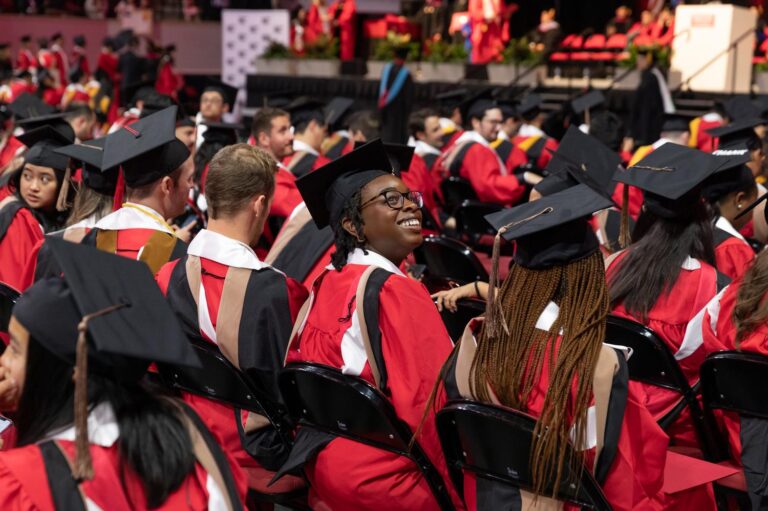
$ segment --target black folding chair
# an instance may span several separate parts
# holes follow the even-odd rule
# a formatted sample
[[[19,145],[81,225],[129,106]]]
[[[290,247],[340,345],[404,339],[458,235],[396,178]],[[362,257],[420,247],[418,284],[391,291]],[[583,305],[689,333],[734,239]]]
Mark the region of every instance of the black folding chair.
[[[697,398],[700,383],[690,386],[677,361],[662,339],[649,328],[634,321],[615,316],[609,315],[607,319],[606,342],[631,348],[632,354],[628,362],[629,376],[632,380],[674,391],[682,396],[680,402],[657,422],[665,430],[672,424],[687,406],[705,459],[715,461],[722,457],[718,450],[715,429],[711,421],[706,418]]]
[[[470,182],[464,178],[453,176],[449,176],[441,182],[440,186],[443,198],[443,206],[446,213],[453,215],[455,209],[466,200],[478,201],[478,197]]]
[[[451,338],[454,342],[458,342],[462,335],[467,324],[474,318],[485,314],[485,302],[477,299],[462,299],[457,302],[457,312],[452,312],[445,309],[441,312],[441,317]]]
[[[302,426],[339,436],[409,458],[418,466],[442,510],[454,510],[445,482],[417,442],[409,450],[409,443],[413,434],[408,425],[399,418],[390,402],[374,387],[360,378],[341,374],[337,369],[317,364],[301,363],[286,365],[279,377],[279,386],[292,419]]]
[[[712,410],[719,409],[737,413],[743,417],[768,420],[768,357],[762,354],[737,351],[724,351],[711,354],[705,359],[700,369],[702,397],[705,414],[711,417]],[[750,509],[749,500],[746,493],[746,486],[742,480],[734,479],[739,484],[730,484],[730,480],[717,482],[716,490],[734,493],[743,509]],[[727,437],[720,435],[720,450],[724,453],[730,452]]]
[[[479,280],[487,282],[489,278],[487,271],[470,247],[457,240],[441,236],[427,236],[421,246],[414,251],[416,262],[427,266],[423,281],[427,288],[432,291],[449,288],[451,283],[463,284]]]
[[[496,233],[495,229],[485,220],[485,216],[489,214],[495,213],[503,209],[500,205],[470,200],[465,200],[455,209],[453,214],[456,224],[456,231],[460,240],[477,250],[481,250],[485,252],[490,252],[492,248],[492,242],[483,244],[480,242],[484,239],[492,239]]]
[[[283,406],[266,397],[260,392],[247,375],[232,365],[220,352],[217,348],[196,343],[191,343],[201,362],[201,368],[182,367],[158,364],[159,373],[166,385],[173,389],[201,396],[244,410],[257,413],[267,417],[283,442],[288,446],[292,444],[291,433],[294,425],[287,419],[286,411]],[[297,509],[309,509],[306,500],[307,488],[287,493],[260,493],[250,488],[248,498],[257,502],[274,503]]]
[[[461,492],[463,488],[463,471],[471,472],[481,477],[532,492],[533,484],[530,463],[531,446],[536,419],[521,412],[488,404],[470,401],[458,401],[449,404],[437,413],[437,428],[452,480],[457,490]],[[582,470],[579,474],[571,470],[572,448],[568,448],[561,484],[555,493],[557,500],[566,501],[590,509],[601,511],[610,511],[611,507],[598,484],[588,469]],[[550,481],[543,492],[546,497],[553,494],[554,481]]]

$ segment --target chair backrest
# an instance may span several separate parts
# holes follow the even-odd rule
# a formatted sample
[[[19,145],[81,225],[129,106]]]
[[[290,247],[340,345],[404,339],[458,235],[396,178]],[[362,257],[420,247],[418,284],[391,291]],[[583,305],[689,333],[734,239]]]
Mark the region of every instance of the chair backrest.
[[[444,308],[441,313],[441,317],[451,338],[455,344],[461,337],[467,324],[473,319],[485,313],[485,302],[481,300],[471,299],[462,299],[457,302],[457,312],[451,312]]]
[[[246,382],[242,375],[214,346],[208,347],[193,342],[192,346],[201,362],[202,367],[198,368],[181,367],[164,364],[158,364],[158,369],[163,379],[170,387],[204,397],[250,411],[262,412],[257,397]]]
[[[460,401],[449,404],[436,415],[438,433],[454,485],[458,488],[463,488],[463,471],[471,472],[489,479],[529,491],[534,490],[530,462],[530,455],[536,419],[521,412],[488,404],[469,401]],[[596,510],[611,510],[610,505],[589,470],[583,469],[580,476],[569,468],[573,453],[572,448],[568,448],[562,481],[555,494],[558,499]],[[544,490],[544,496],[552,495],[554,480]]]
[[[583,48],[586,49],[603,49],[606,43],[606,39],[605,35],[601,34],[594,34],[590,36],[585,42]]]
[[[712,409],[722,409],[736,412],[745,415],[768,420],[768,357],[760,354],[737,351],[724,351],[709,355],[700,368],[702,392],[702,397],[705,407]]]
[[[630,379],[644,383],[665,388],[682,393],[690,388],[676,360],[662,340],[649,328],[636,322],[620,317],[609,315],[607,319],[606,342],[631,348],[633,353],[628,361]]]
[[[573,50],[581,49],[583,44],[584,39],[582,35],[576,35],[570,42],[569,47],[572,51]]]
[[[413,434],[408,425],[399,419],[391,403],[373,386],[360,378],[343,374],[335,368],[311,363],[287,364],[279,375],[279,386],[289,414],[296,422],[309,427],[407,457],[415,461],[423,473],[442,509],[453,509],[445,483],[417,443],[410,451],[408,445]]]
[[[456,229],[460,236],[465,236],[473,241],[484,235],[488,235],[495,236],[496,232],[489,222],[485,218],[486,215],[498,212],[503,208],[500,205],[469,200],[465,200],[456,208],[453,215],[456,221]]]
[[[579,35],[575,34],[570,34],[565,36],[562,40],[559,45],[560,48],[565,48],[569,47],[572,42]]]
[[[637,35],[632,41],[633,44],[638,47],[643,47],[652,46],[654,42],[652,38],[648,36],[644,35]]]
[[[481,280],[487,282],[489,279],[488,272],[474,253],[469,247],[460,241],[442,236],[427,236],[421,246],[413,252],[418,264],[424,264],[427,268],[427,273],[431,276],[448,279],[461,283],[466,283]]]
[[[0,283],[0,332],[7,332],[9,323],[13,308],[17,300],[20,295],[19,292],[6,284]]]
[[[620,49],[624,49],[627,45],[627,34],[612,34],[608,39],[605,45],[606,49],[611,49],[615,50]]]
[[[455,209],[466,200],[476,200],[478,199],[475,191],[469,181],[463,178],[455,176],[449,176],[442,181],[440,186],[443,197],[444,207],[445,211],[452,214]]]

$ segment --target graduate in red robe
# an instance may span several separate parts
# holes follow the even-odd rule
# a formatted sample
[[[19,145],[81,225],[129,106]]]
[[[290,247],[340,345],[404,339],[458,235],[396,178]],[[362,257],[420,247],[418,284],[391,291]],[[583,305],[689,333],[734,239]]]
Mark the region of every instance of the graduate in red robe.
[[[38,66],[38,61],[32,49],[32,41],[30,35],[25,35],[20,38],[20,45],[15,68],[14,68],[17,73],[27,71],[34,74]]]
[[[497,229],[502,229],[505,240],[516,240],[515,264],[489,304],[483,327],[476,319],[467,329],[444,372],[445,391],[450,399],[473,399],[513,408],[537,418],[535,431],[548,430],[546,438],[533,443],[532,470],[545,465],[558,474],[558,455],[568,442],[573,445],[578,460],[593,474],[613,509],[636,510],[663,509],[666,498],[662,491],[668,438],[645,408],[635,388],[628,384],[627,351],[603,344],[609,307],[600,246],[587,221],[593,212],[613,205],[607,198],[582,184],[488,217],[489,222]],[[469,510],[527,509],[536,495],[480,477],[465,475],[464,498]],[[569,509],[561,503],[558,507],[539,491],[539,503],[553,504],[552,509]],[[495,277],[498,267],[492,270],[491,285],[498,286]],[[533,486],[550,483],[534,479]],[[507,364],[507,360],[518,360],[522,364]],[[589,384],[574,384],[587,378]],[[525,318],[538,318],[535,324]]]
[[[748,148],[722,148],[712,154],[721,155],[728,163],[705,182],[704,195],[715,210],[714,239],[716,266],[719,271],[734,280],[742,275],[752,263],[755,257],[754,251],[739,231],[753,218],[751,214],[741,214],[757,197],[757,186],[751,171],[745,164],[750,158]]]
[[[184,87],[184,80],[183,75],[176,70],[174,55],[176,49],[175,45],[170,45],[164,49],[164,53],[160,60],[159,68],[157,74],[157,78],[155,84],[155,88],[159,93],[171,97],[176,103],[179,100],[178,95],[179,91]]]
[[[501,111],[493,100],[481,98],[470,100],[466,109],[466,118],[472,129],[461,134],[450,149],[436,162],[432,172],[436,190],[440,188],[440,183],[450,175],[460,177],[469,181],[480,201],[496,203],[505,206],[513,205],[523,200],[527,193],[526,182],[535,185],[539,178],[531,172],[525,172],[519,177],[509,171],[506,165],[490,145],[497,137],[502,116]]]
[[[283,159],[282,164],[298,178],[327,164],[331,161],[320,153],[323,141],[327,138],[328,130],[328,124],[325,114],[322,109],[323,103],[308,97],[300,97],[285,108],[290,114],[291,122],[294,132],[293,147],[293,153]]]
[[[472,45],[471,62],[475,64],[483,64],[499,61],[504,47],[505,35],[503,31],[504,21],[502,15],[505,9],[504,0],[469,0],[468,6],[471,28],[471,41]]]
[[[173,398],[140,382],[152,362],[194,367],[200,364],[145,265],[57,239],[51,248],[67,277],[51,277],[36,284],[17,301],[10,324],[11,348],[3,352],[1,381],[6,392],[2,393],[2,408],[14,411],[18,440],[16,447],[0,453],[0,508],[24,511],[46,511],[93,508],[117,510],[148,509],[173,510],[244,509],[245,489],[243,474],[218,445],[218,440],[202,423],[200,417]],[[86,314],[97,314],[106,331],[89,326],[82,351],[78,348],[78,326]],[[81,414],[88,419],[83,424],[74,419]],[[75,398],[81,391],[86,399]]]
[[[172,106],[142,119],[107,136],[105,142],[102,168],[110,168],[120,165],[124,174],[127,200],[120,209],[98,221],[81,243],[93,245],[102,250],[145,262],[155,274],[165,262],[177,259],[186,253],[186,244],[177,237],[175,229],[167,223],[168,219],[175,218],[184,212],[193,182],[194,169],[186,145],[175,137],[176,106]]]
[[[157,280],[190,340],[215,345],[234,365],[258,380],[267,393],[257,398],[274,403],[280,400],[276,382],[277,373],[283,362],[293,322],[308,294],[303,286],[258,259],[252,248],[256,243],[267,218],[271,192],[274,187],[274,161],[263,152],[244,144],[221,150],[211,163],[207,201],[210,214],[208,228],[200,231],[190,245],[186,256],[163,266],[157,275]],[[248,414],[203,397],[185,394],[184,399],[199,412],[210,429],[216,432],[248,476],[249,486],[263,493],[286,491],[304,484],[299,480],[283,480],[280,485],[267,488],[267,483],[285,460],[286,446],[264,416],[248,418]],[[234,419],[236,412],[241,416],[241,427]],[[244,188],[235,188],[234,183],[244,183]]]
[[[320,37],[330,38],[331,34],[331,21],[332,13],[331,8],[327,6],[325,0],[313,0],[307,12],[306,20],[303,37],[305,45],[310,45],[315,44]]]
[[[556,140],[548,136],[542,129],[546,117],[541,109],[542,99],[538,94],[529,94],[516,109],[523,121],[517,134],[513,139],[514,144],[526,153],[529,162],[537,168],[542,169],[546,168],[553,152],[557,150],[558,144]]]
[[[403,182],[389,171],[375,170],[390,167],[384,145],[374,140],[322,169],[303,177],[298,184],[316,226],[321,229],[330,226],[334,233],[336,248],[331,267],[314,282],[311,305],[296,336],[292,339],[287,360],[322,363],[365,379],[383,390],[400,418],[415,432],[420,422],[430,390],[437,378],[441,365],[451,350],[451,341],[426,289],[420,283],[405,276],[398,267],[405,257],[421,243],[420,197],[408,191]],[[320,452],[306,460],[305,472],[310,482],[309,505],[314,508],[353,509],[379,509],[394,505],[401,509],[437,510],[438,504],[418,468],[411,462],[396,455],[342,438],[322,439]],[[374,271],[368,289],[374,281],[381,284],[378,298],[379,314],[366,317],[373,352],[380,352],[385,365],[368,359],[358,321],[362,313],[355,298],[360,278],[368,271]],[[430,414],[416,439],[447,482],[448,475],[435,429],[434,415]],[[464,509],[456,493],[450,490],[456,509]]]
[[[676,144],[665,144],[625,172],[618,173],[616,180],[645,190],[644,207],[633,233],[631,246],[608,259],[606,266],[613,314],[642,323],[654,331],[668,347],[692,386],[698,381],[700,365],[705,355],[701,348],[700,323],[704,307],[730,280],[716,270],[711,217],[702,197],[702,182],[724,163],[717,157]],[[645,404],[658,421],[680,400],[679,394],[652,385],[643,385],[647,396]],[[699,445],[686,409],[669,428],[668,433],[675,444],[694,446]],[[658,169],[674,169],[666,179],[660,179]]]
[[[51,42],[50,51],[56,62],[56,68],[58,72],[58,76],[59,80],[58,85],[61,87],[65,87],[69,81],[69,71],[70,69],[68,57],[63,47],[64,42],[63,35],[57,32],[52,37],[51,35],[50,44]]]
[[[335,0],[329,7],[334,25],[338,29],[339,45],[339,57],[342,61],[355,59],[356,31],[356,0]]]
[[[66,171],[69,163],[68,157],[55,153],[56,149],[74,142],[74,136],[71,132],[68,136],[49,126],[43,126],[29,131],[19,136],[20,141],[29,147],[22,165],[11,178],[10,189],[13,193],[0,202],[0,281],[20,290],[24,288],[23,275],[24,266],[32,256],[34,247],[43,237],[44,233],[61,228],[64,222],[68,187],[63,185],[69,178]]]
[[[113,85],[117,86],[117,72],[118,58],[114,52],[114,41],[110,38],[105,38],[102,42],[101,51],[98,58],[96,66],[96,72],[101,71],[110,80]]]

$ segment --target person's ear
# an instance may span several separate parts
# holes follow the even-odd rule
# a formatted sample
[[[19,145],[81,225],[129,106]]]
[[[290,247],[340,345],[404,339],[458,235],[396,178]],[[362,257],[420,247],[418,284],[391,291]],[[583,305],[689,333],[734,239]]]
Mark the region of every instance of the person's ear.
[[[268,203],[267,199],[265,195],[258,195],[253,199],[252,203],[252,207],[254,214],[258,217],[267,216],[269,212],[267,208],[268,208]]]
[[[174,186],[173,179],[169,176],[164,176],[161,180],[161,189],[164,195],[170,195],[173,190]]]
[[[472,128],[474,131],[478,131],[481,123],[482,122],[478,119],[473,117],[472,119],[471,117],[471,124]]]
[[[258,134],[257,139],[257,145],[261,147],[269,147],[270,137],[265,131],[260,131]]]
[[[747,195],[744,191],[740,191],[735,194],[734,199],[734,204],[738,210],[741,210],[744,206],[744,204],[747,200]]]
[[[351,219],[345,217],[342,221],[342,228],[348,233],[352,236],[360,243],[364,243],[365,241],[364,232],[359,232],[354,224]]]
[[[227,103],[226,102],[223,106],[222,111],[224,113],[229,113],[230,111],[230,105]]]

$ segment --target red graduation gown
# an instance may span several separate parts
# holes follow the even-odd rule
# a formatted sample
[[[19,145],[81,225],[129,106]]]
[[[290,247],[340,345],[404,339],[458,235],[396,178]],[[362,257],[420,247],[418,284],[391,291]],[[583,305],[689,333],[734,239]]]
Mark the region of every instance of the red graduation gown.
[[[378,326],[381,333],[381,346],[388,376],[389,397],[399,417],[415,432],[441,367],[451,350],[452,344],[441,319],[424,286],[415,280],[396,274],[389,277],[380,291]],[[315,509],[332,509],[336,511],[349,511],[363,509],[387,509],[438,510],[437,503],[416,466],[408,459],[343,438],[335,438],[304,468],[310,482],[309,504]],[[368,264],[348,264],[339,272],[331,269],[317,281],[313,289],[314,300],[296,344],[289,351],[288,362],[304,361],[325,364],[375,383],[362,346],[348,339],[361,336],[355,330],[356,321],[341,318],[354,318],[356,287]],[[418,441],[447,483],[449,479],[436,431],[434,416],[429,415]],[[458,510],[464,508],[452,487],[448,485]],[[392,271],[393,264],[388,262],[387,269]],[[379,261],[383,257],[373,254]]]
[[[264,374],[276,375],[282,363],[293,323],[308,294],[302,285],[265,265],[262,270],[252,270],[248,281],[239,333],[237,352],[239,359],[230,361],[242,370],[252,369]],[[234,414],[233,407],[199,396],[184,394],[184,400],[194,408],[210,430],[222,440],[222,445],[248,474],[249,486],[268,492],[275,492],[287,489],[293,483],[290,477],[267,489],[266,484],[274,474],[267,471],[244,448]],[[190,290],[185,266],[187,257],[164,265],[156,276],[157,282],[177,315],[188,337],[193,340],[217,344],[216,340],[210,338],[201,328],[198,309]],[[225,280],[229,266],[201,256],[201,284],[205,293],[208,317],[214,330],[217,326]],[[243,427],[248,414],[243,411],[240,416]],[[206,243],[216,243],[216,239],[206,239]],[[278,399],[275,385],[273,399]],[[253,449],[258,456],[260,445]],[[229,352],[222,350],[226,356]]]
[[[715,241],[715,250],[716,264],[718,271],[726,275],[733,280],[739,278],[751,265],[755,258],[755,253],[749,244],[744,240],[734,235],[735,230],[725,218],[719,217],[715,225],[714,233]]]
[[[0,175],[17,155],[24,146],[20,141],[13,136],[9,136],[7,140],[0,150]]]
[[[55,511],[45,467],[40,450],[36,444],[0,453],[0,509],[7,511]],[[95,478],[81,485],[81,490],[87,498],[104,510],[119,511],[147,511],[141,481],[127,469],[116,444],[110,447],[91,445],[90,449],[95,471]],[[181,485],[157,510],[175,511],[208,510],[209,493],[206,486],[208,475],[201,465],[197,464],[194,470]],[[239,472],[232,467],[241,500],[245,500],[245,486]],[[74,458],[74,442],[59,441],[70,459]]]
[[[718,115],[712,116],[708,114],[703,116],[694,118],[689,124],[690,131],[689,146],[707,152],[713,152],[716,148],[715,137],[708,133],[709,130],[717,128],[724,125],[723,119]]]
[[[556,152],[559,146],[558,142],[554,139],[545,135],[531,136],[527,137],[518,135],[513,138],[514,145],[518,147],[526,153],[528,160],[540,169],[545,169],[552,157],[552,153]],[[537,143],[544,136],[543,146],[539,147]]]
[[[469,0],[468,7],[472,30],[471,37],[472,47],[471,62],[475,64],[484,64],[499,60],[504,46],[501,16],[502,1],[496,0]],[[486,2],[492,4],[494,19],[487,21],[485,7]]]
[[[411,191],[418,191],[422,193],[424,202],[424,206],[431,214],[434,219],[439,219],[438,210],[435,197],[434,185],[427,165],[423,158],[414,153],[409,169],[401,173],[401,178]]]
[[[355,0],[344,0],[343,5],[340,6],[338,0],[329,5],[329,12],[333,12],[333,18],[338,22],[339,36],[339,58],[342,60],[354,60],[356,36],[356,4]]]
[[[18,290],[23,290],[23,270],[37,242],[44,238],[43,228],[30,210],[24,206],[12,214],[13,203],[9,203],[0,212],[0,223],[3,223],[3,217],[10,216],[8,227],[5,233],[0,233],[0,281]]]
[[[297,178],[301,177],[312,171],[317,170],[331,161],[330,159],[322,155],[315,155],[302,151],[298,151],[284,158],[282,162]]]
[[[451,167],[458,166],[458,175],[470,182],[480,201],[494,203],[506,206],[514,205],[522,199],[525,193],[525,186],[519,182],[516,176],[507,173],[506,168],[500,168],[500,161],[498,156],[492,148],[485,146],[475,141],[465,152],[460,162],[454,161]],[[448,162],[455,153],[463,150],[463,142],[456,142],[452,150],[447,153],[436,162],[433,174],[433,179],[438,189],[441,182],[451,171],[446,169],[444,163]]]
[[[704,313],[703,309],[718,292],[718,282],[717,270],[704,262],[689,259],[690,264],[683,267],[676,281],[667,292],[662,294],[648,314],[647,320],[643,322],[638,318],[628,313],[622,304],[617,305],[611,312],[615,315],[643,323],[657,334],[675,356],[684,374],[692,386],[699,378],[699,368],[706,354],[701,345],[700,322]],[[643,385],[646,395],[645,404],[656,420],[660,419],[681,399],[678,393],[650,385]],[[673,441],[682,445],[697,446],[697,441],[687,408],[673,424],[667,432]],[[617,268],[617,264],[626,253],[617,257],[607,269],[607,278],[609,283]]]

